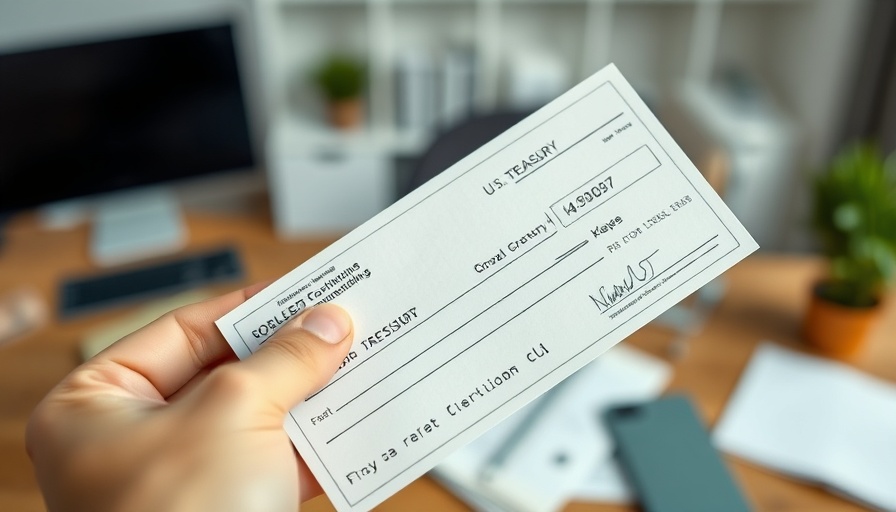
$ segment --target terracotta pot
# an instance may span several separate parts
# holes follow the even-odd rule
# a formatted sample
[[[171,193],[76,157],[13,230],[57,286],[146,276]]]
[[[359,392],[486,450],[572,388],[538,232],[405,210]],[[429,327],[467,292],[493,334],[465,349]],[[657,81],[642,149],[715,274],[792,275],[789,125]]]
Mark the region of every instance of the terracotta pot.
[[[328,111],[329,119],[332,125],[340,129],[346,130],[354,128],[360,125],[363,120],[364,114],[364,105],[361,98],[355,98],[336,101],[331,101],[328,106]]]
[[[875,322],[880,315],[881,307],[879,303],[875,306],[865,308],[849,307],[834,303],[822,298],[813,290],[809,306],[804,319],[803,331],[806,341],[825,355],[840,359],[849,359],[859,354],[867,343],[869,333]]]

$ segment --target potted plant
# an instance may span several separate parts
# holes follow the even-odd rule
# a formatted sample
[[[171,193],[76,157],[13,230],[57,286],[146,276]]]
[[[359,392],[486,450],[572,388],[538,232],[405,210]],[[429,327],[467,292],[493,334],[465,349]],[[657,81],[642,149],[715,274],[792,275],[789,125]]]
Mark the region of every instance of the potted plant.
[[[804,333],[808,341],[826,354],[840,358],[849,358],[860,351],[877,316],[888,284],[896,272],[896,163],[893,158],[885,160],[879,151],[868,145],[857,145],[839,154],[828,169],[817,178],[814,184],[813,222],[824,252],[831,262],[828,277],[815,285],[805,320]]]
[[[333,55],[322,62],[316,69],[313,76],[314,80],[328,101],[328,116],[331,123],[341,129],[348,129],[358,126],[363,119],[364,105],[362,99],[362,95],[365,84],[365,72],[363,64],[354,58],[342,55]]]

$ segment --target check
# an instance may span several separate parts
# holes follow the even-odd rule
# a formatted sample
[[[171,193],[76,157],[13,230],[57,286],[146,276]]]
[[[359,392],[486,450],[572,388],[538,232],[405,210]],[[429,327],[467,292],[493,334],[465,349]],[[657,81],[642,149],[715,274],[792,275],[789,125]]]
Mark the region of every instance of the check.
[[[756,244],[718,197],[612,64],[589,78],[304,263],[216,323],[240,358],[251,354],[287,320],[313,305],[333,300],[353,314],[356,336],[352,350],[331,381],[290,413],[284,427],[338,510],[370,509],[437,464],[442,459],[553,386],[756,249]]]

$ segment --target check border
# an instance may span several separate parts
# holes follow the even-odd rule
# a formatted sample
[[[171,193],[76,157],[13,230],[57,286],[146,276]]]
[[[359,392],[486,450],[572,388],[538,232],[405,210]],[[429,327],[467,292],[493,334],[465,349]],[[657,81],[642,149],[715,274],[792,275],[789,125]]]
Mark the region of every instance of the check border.
[[[290,410],[289,414],[322,467],[338,489],[344,501],[353,507],[360,503],[414,467],[420,462],[476,425],[495,414],[503,406],[563,367],[614,332],[642,315],[647,308],[686,284],[707,269],[741,247],[741,242],[731,231],[691,179],[671,156],[666,147],[658,139],[654,132],[611,81],[606,80],[529,130],[517,137],[434,190],[363,237],[335,255],[317,268],[300,279],[285,287],[287,291],[309,279],[315,274],[328,267],[338,258],[377,232],[412,210],[434,195],[488,161],[521,139],[587,98],[605,86],[609,86],[644,127],[655,143],[703,201],[735,243],[735,247],[707,265],[702,270],[673,288],[621,323],[519,392],[444,442],[412,463],[378,486],[354,501],[348,499],[345,492],[305,433],[303,428]],[[232,323],[232,327],[251,354],[251,349],[236,326],[275,300],[282,294],[278,293],[270,300],[265,302],[239,319]]]

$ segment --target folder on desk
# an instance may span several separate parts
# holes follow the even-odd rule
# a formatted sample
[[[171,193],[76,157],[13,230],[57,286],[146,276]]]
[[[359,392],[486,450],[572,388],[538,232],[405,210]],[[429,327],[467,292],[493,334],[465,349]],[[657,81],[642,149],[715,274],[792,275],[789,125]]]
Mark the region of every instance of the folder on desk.
[[[752,358],[714,431],[714,440],[720,449],[761,465],[807,480],[818,482],[836,492],[883,510],[896,510],[896,385],[872,377],[841,363],[792,351],[767,342],[758,348]]]

